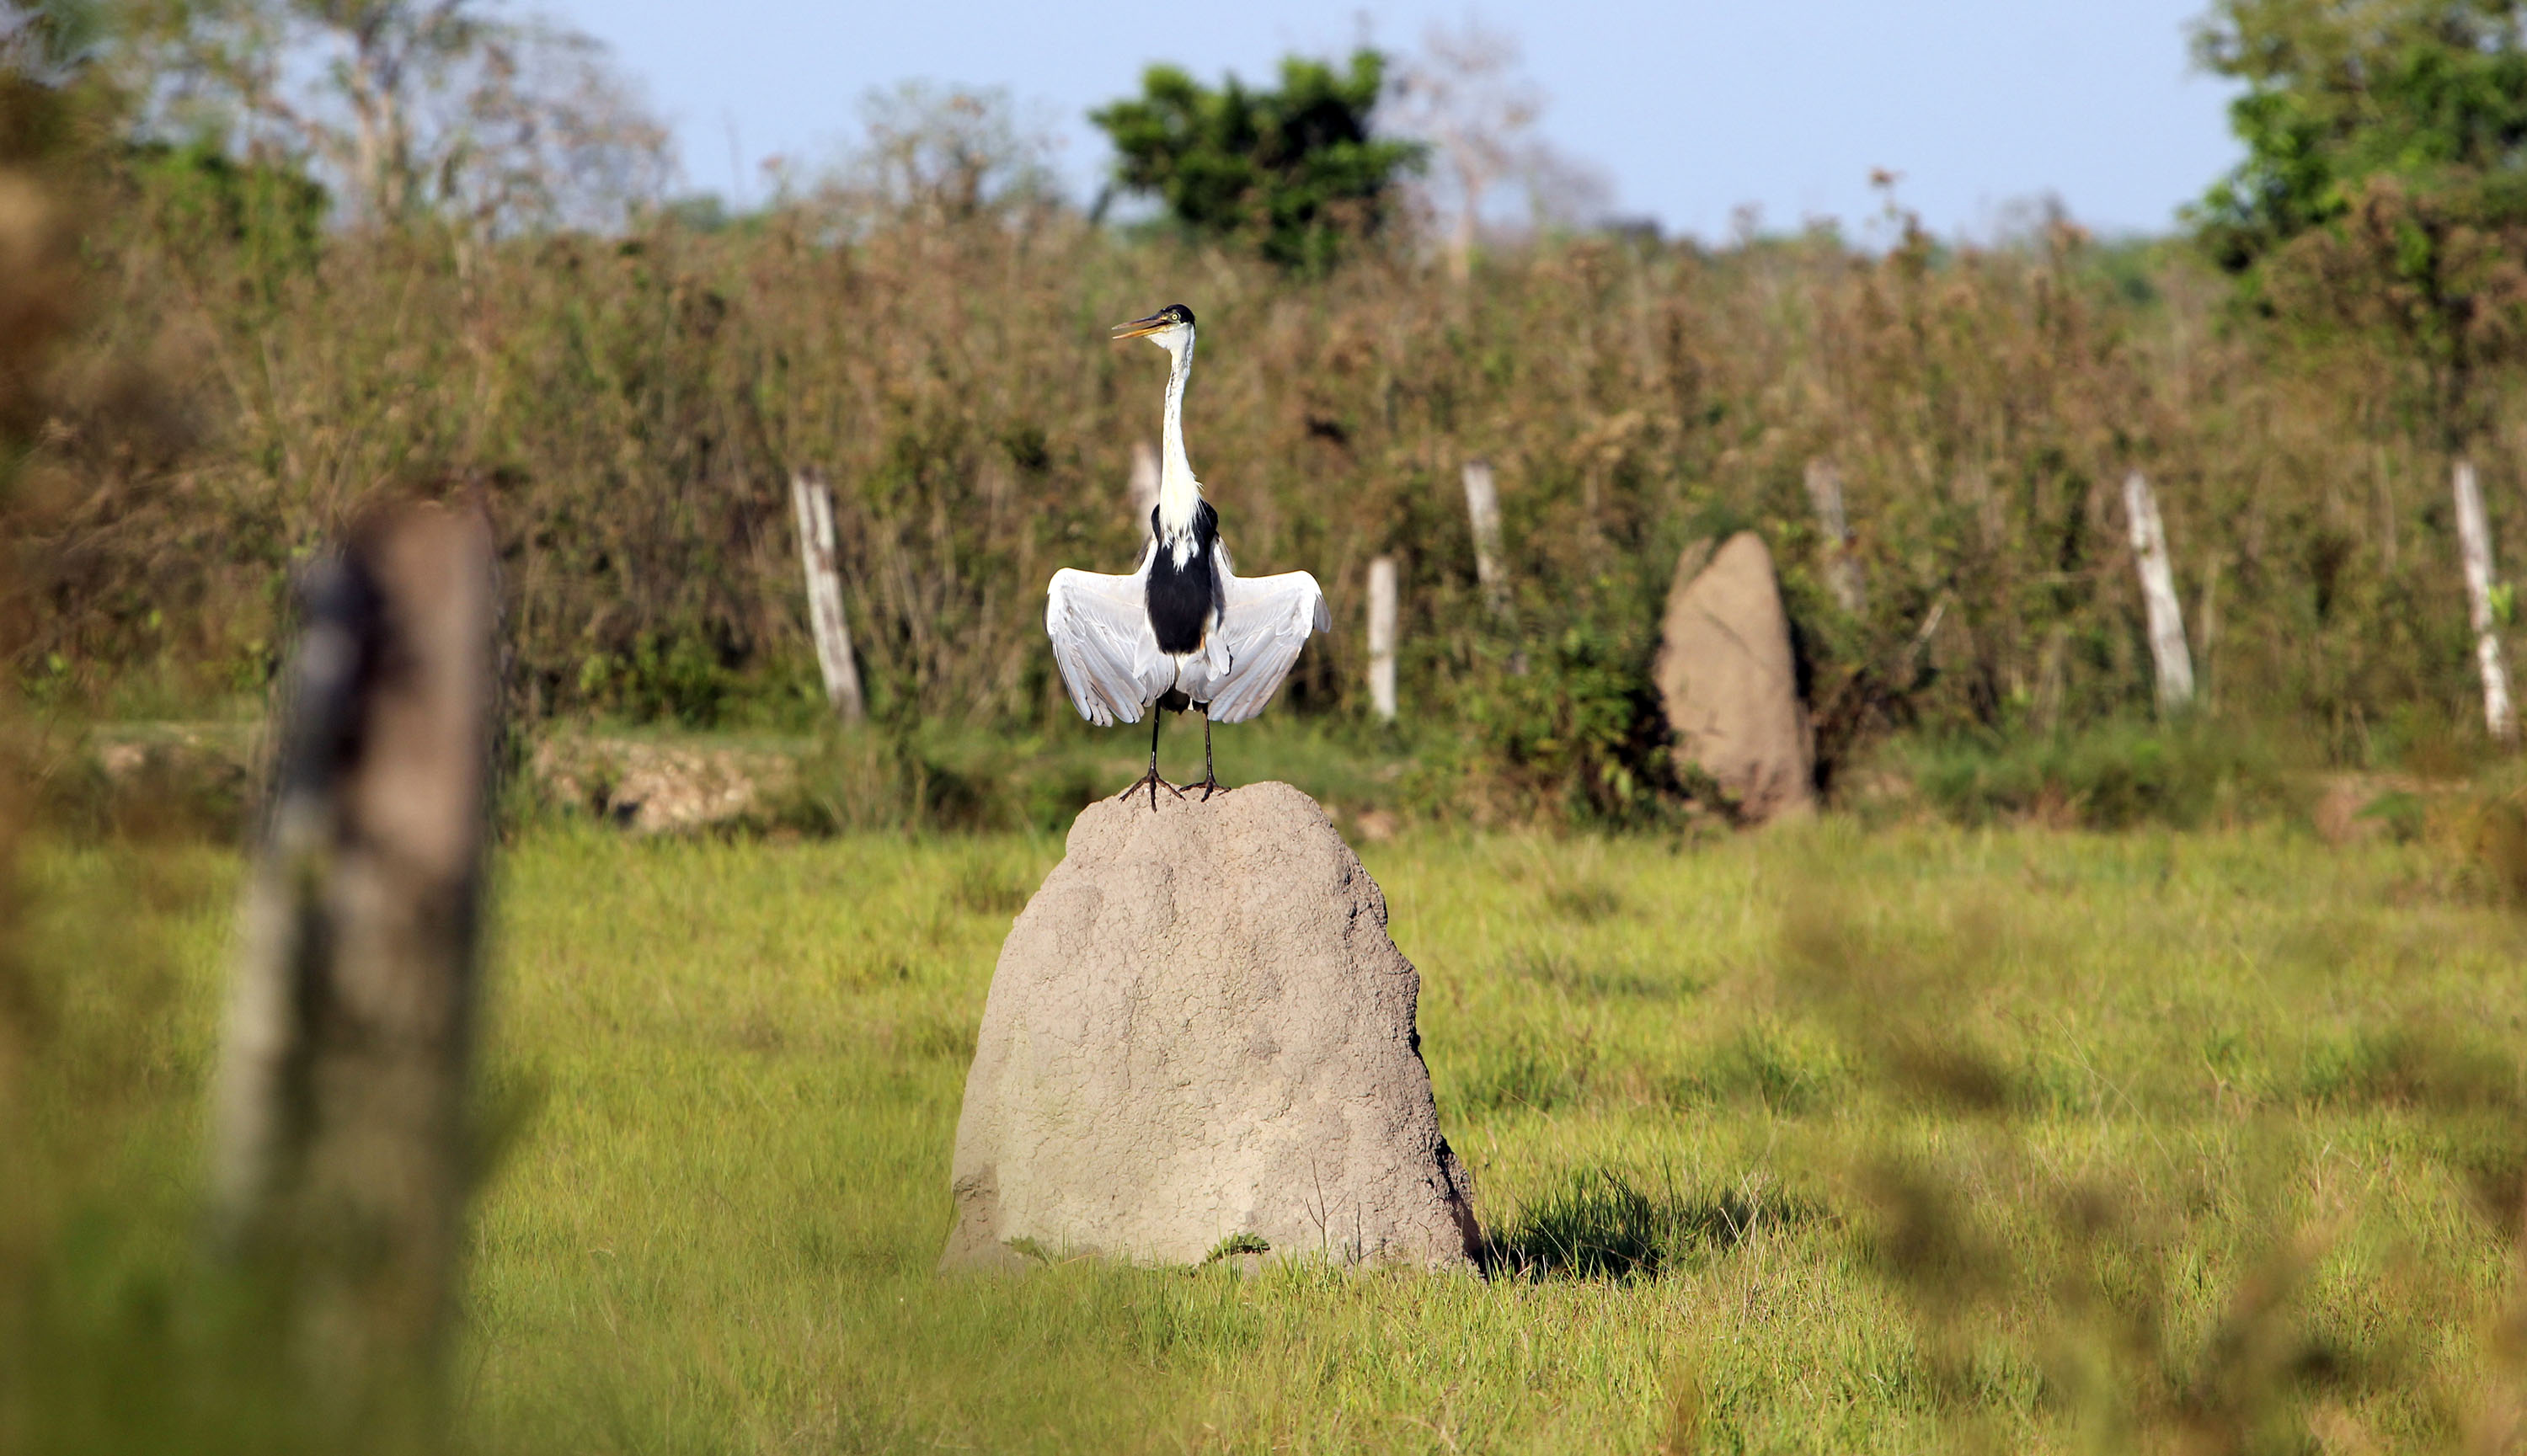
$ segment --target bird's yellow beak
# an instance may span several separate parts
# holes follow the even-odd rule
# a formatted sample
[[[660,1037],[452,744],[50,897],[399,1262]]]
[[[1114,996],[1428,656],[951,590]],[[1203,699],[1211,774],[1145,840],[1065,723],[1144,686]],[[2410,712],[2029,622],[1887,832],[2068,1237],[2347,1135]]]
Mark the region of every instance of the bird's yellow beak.
[[[1145,337],[1160,332],[1170,326],[1171,321],[1161,314],[1113,326],[1112,337],[1117,340]]]

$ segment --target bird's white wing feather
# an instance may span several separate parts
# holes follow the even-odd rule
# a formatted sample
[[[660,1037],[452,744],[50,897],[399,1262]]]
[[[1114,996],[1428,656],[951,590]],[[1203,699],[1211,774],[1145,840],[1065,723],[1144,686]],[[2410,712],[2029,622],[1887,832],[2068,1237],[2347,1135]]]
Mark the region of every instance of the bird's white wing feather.
[[[1262,712],[1287,676],[1310,632],[1330,630],[1330,615],[1315,577],[1305,571],[1248,579],[1232,577],[1223,567],[1220,574],[1224,608],[1212,637],[1226,665],[1214,672],[1208,685],[1208,716],[1217,722],[1236,724]]]
[[[1128,577],[1061,569],[1054,575],[1049,589],[1046,627],[1061,676],[1078,712],[1092,724],[1138,723],[1144,705],[1161,694],[1172,681],[1175,671],[1157,643],[1146,606],[1146,577],[1151,558],[1145,553],[1140,569]]]

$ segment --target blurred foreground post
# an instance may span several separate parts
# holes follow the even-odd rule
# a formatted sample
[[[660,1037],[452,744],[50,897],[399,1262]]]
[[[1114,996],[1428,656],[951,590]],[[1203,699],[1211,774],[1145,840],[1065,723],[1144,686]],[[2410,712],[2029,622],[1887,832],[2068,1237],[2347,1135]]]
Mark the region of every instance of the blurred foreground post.
[[[1486,461],[1476,458],[1464,466],[1463,481],[1469,509],[1477,576],[1489,612],[1496,617],[1504,616],[1508,605],[1507,588],[1503,573],[1501,520],[1494,474]]]
[[[1144,528],[1155,533],[1154,513],[1158,504],[1160,480],[1160,466],[1156,447],[1144,440],[1134,442],[1129,480],[1129,489],[1137,520]]]
[[[1825,573],[1828,586],[1840,608],[1853,617],[1864,616],[1865,594],[1859,560],[1853,553],[1853,537],[1848,524],[1839,473],[1831,461],[1816,457],[1805,468],[1805,485],[1827,542]]]
[[[373,515],[301,584],[304,625],[287,671],[265,831],[245,904],[215,1101],[213,1170],[218,1227],[228,1250],[271,1277],[292,1351],[327,1406],[318,1418],[367,1431],[428,1418],[437,1356],[456,1276],[462,1212],[474,1162],[465,1094],[478,991],[476,953],[494,703],[492,548],[488,524],[475,512],[412,504]]]
[[[808,598],[810,622],[822,678],[831,709],[845,723],[858,723],[865,718],[865,703],[853,657],[844,602],[831,492],[820,473],[811,468],[793,472],[792,486]]]
[[[2144,600],[2149,641],[2154,667],[2157,703],[2162,714],[2173,714],[2189,706],[2194,693],[2193,677],[2171,569],[2162,518],[2147,480],[2140,471],[2127,474],[2124,489],[2131,542]]]
[[[1369,657],[1369,688],[1373,712],[1380,721],[1393,723],[1398,715],[1396,689],[1396,658],[1398,630],[1398,589],[1396,562],[1392,556],[1382,555],[1370,561],[1367,578],[1367,641]]]
[[[2517,726],[2499,636],[2493,601],[2494,563],[2487,515],[2472,462],[2459,459],[2453,467],[2453,486],[2464,576],[2484,695],[2487,728],[2496,741],[2510,745],[2517,740]]]

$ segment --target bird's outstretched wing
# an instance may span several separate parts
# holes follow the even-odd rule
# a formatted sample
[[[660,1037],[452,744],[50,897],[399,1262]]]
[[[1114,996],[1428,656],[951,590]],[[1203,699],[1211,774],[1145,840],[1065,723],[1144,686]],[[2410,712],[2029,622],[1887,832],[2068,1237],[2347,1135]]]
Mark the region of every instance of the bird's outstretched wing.
[[[1260,714],[1285,678],[1311,631],[1330,630],[1330,615],[1315,577],[1305,571],[1246,579],[1233,577],[1223,567],[1219,575],[1223,598],[1221,618],[1213,635],[1218,651],[1212,660],[1225,656],[1226,668],[1214,674],[1209,685],[1208,716],[1218,723],[1237,723]]]
[[[1159,647],[1147,614],[1146,584],[1149,557],[1145,554],[1141,570],[1130,576],[1093,574],[1071,569],[1057,570],[1050,582],[1046,626],[1061,676],[1078,712],[1092,724],[1138,723],[1144,705],[1163,692],[1173,679],[1173,668]]]

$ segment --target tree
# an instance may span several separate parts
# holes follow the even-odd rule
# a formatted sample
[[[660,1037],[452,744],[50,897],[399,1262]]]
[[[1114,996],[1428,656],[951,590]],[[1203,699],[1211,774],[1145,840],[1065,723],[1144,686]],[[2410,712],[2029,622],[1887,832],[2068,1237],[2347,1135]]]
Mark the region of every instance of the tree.
[[[2206,69],[2247,84],[2231,106],[2232,125],[2249,155],[2194,211],[2200,235],[2260,311],[2286,324],[2387,339],[2408,367],[2413,395],[2441,446],[2456,454],[2482,427],[2479,382],[2484,371],[2518,357],[2527,338],[2527,0],[2218,0],[2195,35],[2196,55]]]
[[[1520,72],[1521,50],[1516,38],[1469,19],[1456,28],[1434,23],[1425,32],[1421,53],[1409,59],[1394,89],[1401,104],[1400,131],[1432,144],[1438,163],[1436,183],[1427,194],[1432,210],[1452,215],[1444,246],[1451,276],[1462,283],[1469,277],[1486,203],[1503,182],[1520,183],[1535,224],[1586,224],[1605,214],[1612,187],[1592,169],[1563,156],[1532,132],[1546,105],[1542,93]]]
[[[911,80],[865,96],[861,105],[866,136],[843,173],[843,190],[877,213],[937,224],[1053,207],[1059,196],[1045,137],[1021,125],[1008,94],[1003,89],[943,88]]]
[[[102,22],[94,0],[0,0],[0,77],[53,88],[74,77],[95,43]]]
[[[1249,90],[1231,75],[1217,90],[1204,87],[1176,67],[1155,65],[1144,74],[1143,95],[1092,112],[1090,120],[1107,132],[1116,150],[1115,181],[1126,189],[1159,197],[1181,224],[1197,232],[1251,244],[1276,263],[1301,272],[1320,272],[1334,262],[1346,234],[1374,232],[1392,213],[1398,176],[1421,167],[1425,149],[1416,142],[1373,135],[1370,120],[1384,86],[1385,57],[1362,48],[1339,73],[1329,63],[1294,57],[1282,61],[1278,91]]]
[[[665,172],[666,133],[607,66],[600,43],[574,30],[507,18],[484,0],[135,0],[125,7],[111,57],[125,90],[143,105],[143,131],[191,139],[216,136],[251,163],[311,165],[360,225],[392,226],[432,214],[485,232],[546,226],[607,226],[654,192]]]

